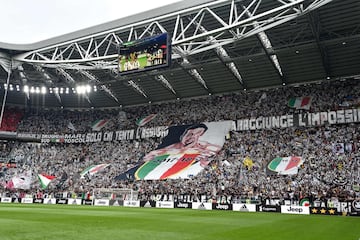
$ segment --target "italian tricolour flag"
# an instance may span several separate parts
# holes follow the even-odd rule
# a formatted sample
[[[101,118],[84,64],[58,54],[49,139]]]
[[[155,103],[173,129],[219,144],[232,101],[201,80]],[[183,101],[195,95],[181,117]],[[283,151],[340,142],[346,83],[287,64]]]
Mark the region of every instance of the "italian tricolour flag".
[[[101,119],[96,121],[92,124],[92,130],[95,131],[99,131],[107,124],[109,120],[105,119]]]
[[[86,174],[93,175],[109,166],[111,164],[99,164],[97,165],[92,165],[88,167],[85,169],[80,173],[81,177],[84,177]]]
[[[268,167],[269,170],[275,172],[279,173],[277,174],[286,175],[297,174],[298,170],[298,168],[303,162],[301,157],[293,156],[289,157],[279,157],[275,158],[269,162]]]
[[[301,109],[305,109],[309,110],[311,105],[311,102],[312,98],[308,96],[304,97],[300,97],[290,98],[288,102],[288,106],[292,108]]]
[[[156,114],[151,114],[147,116],[139,119],[136,122],[136,123],[139,127],[143,126],[152,120],[156,117]]]
[[[166,154],[154,158],[154,159],[149,161],[144,164],[136,171],[135,175],[136,179],[143,179],[147,180],[156,179],[175,179],[180,177],[187,178],[180,174],[184,172],[194,164],[199,153],[193,153],[189,154],[187,153],[185,154],[174,155]]]
[[[38,176],[40,183],[42,189],[46,189],[50,182],[55,178],[57,177],[49,175],[42,174],[38,174]]]

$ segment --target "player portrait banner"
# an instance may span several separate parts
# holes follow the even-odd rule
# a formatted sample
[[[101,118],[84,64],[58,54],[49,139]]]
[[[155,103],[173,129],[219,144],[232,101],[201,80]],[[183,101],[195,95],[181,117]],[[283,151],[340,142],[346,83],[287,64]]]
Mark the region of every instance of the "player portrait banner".
[[[141,163],[136,168],[129,171],[127,175],[133,174],[133,178],[138,180],[143,179],[147,180],[176,179],[187,179],[196,175],[206,167],[211,160],[211,157],[217,154],[222,148],[224,144],[226,134],[230,131],[232,123],[231,121],[223,121],[221,122],[215,122],[201,123],[190,125],[173,126],[169,128],[168,135],[164,137],[162,143],[154,150],[145,155]]]

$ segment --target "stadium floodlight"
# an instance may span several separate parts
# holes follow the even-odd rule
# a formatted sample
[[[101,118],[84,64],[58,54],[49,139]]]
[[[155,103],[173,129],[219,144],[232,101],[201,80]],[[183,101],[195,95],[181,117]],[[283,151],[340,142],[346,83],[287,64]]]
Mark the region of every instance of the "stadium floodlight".
[[[76,92],[79,94],[84,94],[85,92],[85,88],[84,90],[83,86],[77,86],[76,88]]]
[[[78,85],[80,86],[76,86],[76,92],[79,94],[83,94],[90,93],[91,91],[91,86],[89,85]]]
[[[85,88],[82,86],[77,86],[76,89],[78,94],[85,94]]]
[[[46,94],[47,92],[47,90],[45,86],[42,86],[41,88],[41,92],[42,94]]]

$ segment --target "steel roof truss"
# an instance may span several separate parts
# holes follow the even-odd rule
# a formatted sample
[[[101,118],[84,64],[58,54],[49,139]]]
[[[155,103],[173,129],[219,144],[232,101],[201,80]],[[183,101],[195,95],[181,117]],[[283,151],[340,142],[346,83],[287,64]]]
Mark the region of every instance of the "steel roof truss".
[[[320,7],[332,1],[333,0],[279,0],[273,3],[277,4],[271,10],[261,6],[267,4],[261,0],[244,1],[228,0],[216,0],[186,9],[181,10],[142,21],[71,40],[25,53],[14,57],[14,61],[28,62],[45,66],[53,64],[64,64],[73,63],[83,68],[91,68],[91,62],[103,61],[107,61],[111,62],[118,57],[117,50],[118,44],[123,42],[120,36],[127,37],[128,41],[141,38],[147,35],[152,35],[164,32],[169,32],[172,37],[173,50],[176,46],[179,51],[173,51],[172,58],[182,58],[222,46],[257,34],[271,28],[279,25]],[[207,31],[203,32],[199,31],[196,22],[207,27]],[[217,40],[217,45],[205,40],[210,36],[214,36]],[[227,9],[228,13],[217,13],[220,7]],[[164,27],[165,22],[172,25],[169,30]],[[255,28],[248,28],[256,22],[260,25]],[[247,11],[251,13],[251,17],[246,16]],[[111,67],[116,68],[116,60]],[[210,25],[206,25],[208,21],[213,23]],[[244,9],[240,6],[244,4]]]

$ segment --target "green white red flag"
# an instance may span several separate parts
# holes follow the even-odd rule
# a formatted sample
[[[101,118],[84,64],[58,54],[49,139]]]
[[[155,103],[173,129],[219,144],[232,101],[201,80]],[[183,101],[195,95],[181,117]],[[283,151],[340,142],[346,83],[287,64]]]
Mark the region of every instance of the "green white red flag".
[[[96,121],[92,124],[92,130],[95,131],[99,131],[110,121],[106,119],[101,119]]]
[[[155,118],[157,114],[151,114],[147,116],[139,119],[136,122],[136,124],[140,127],[144,126],[146,124],[151,121]]]
[[[290,98],[288,102],[288,106],[292,108],[300,109],[304,109],[309,110],[311,105],[312,99],[311,97],[307,96],[305,97],[300,97]]]
[[[40,182],[41,187],[42,189],[46,189],[47,187],[54,178],[56,178],[55,176],[42,174],[38,174],[38,178]]]
[[[86,174],[93,175],[104,169],[110,165],[111,164],[100,164],[96,165],[92,165],[88,167],[85,169],[80,173],[81,177],[84,177]]]
[[[267,170],[268,174],[273,175],[271,174],[288,175],[293,175],[298,173],[298,169],[303,162],[303,161],[302,157],[296,156],[292,156],[288,157],[278,157],[273,159],[268,163]]]

